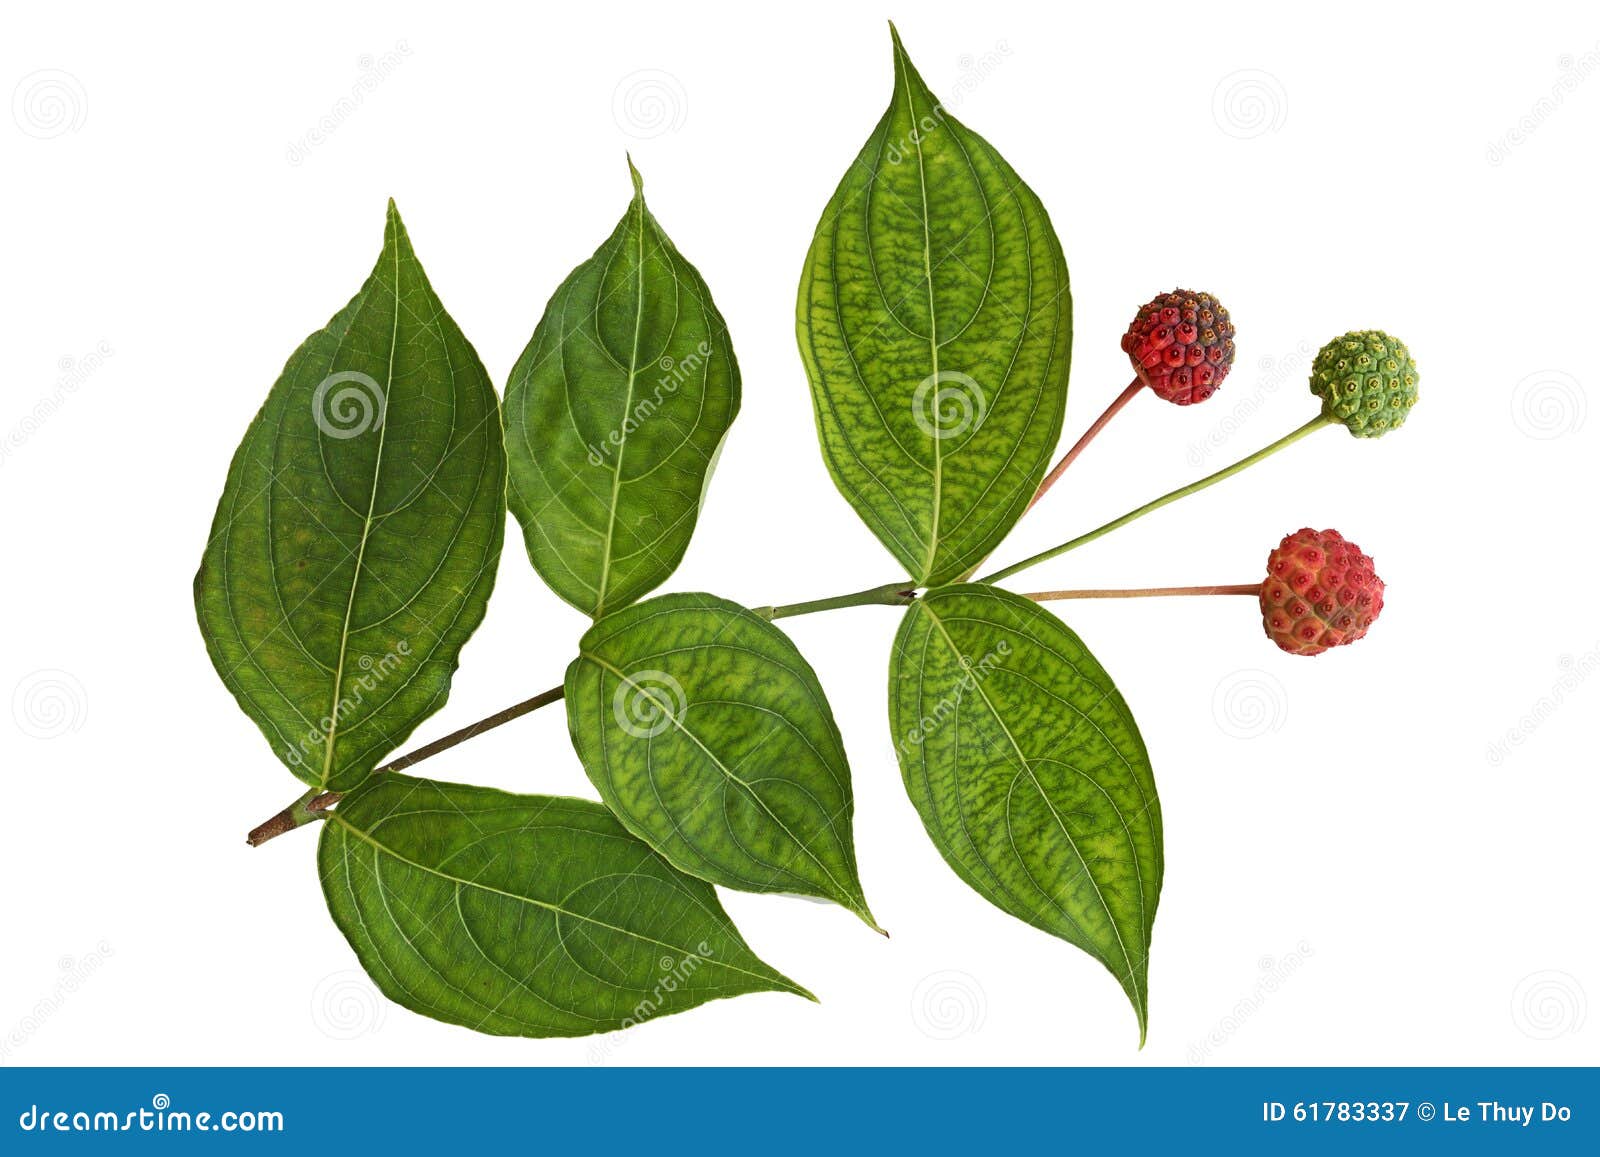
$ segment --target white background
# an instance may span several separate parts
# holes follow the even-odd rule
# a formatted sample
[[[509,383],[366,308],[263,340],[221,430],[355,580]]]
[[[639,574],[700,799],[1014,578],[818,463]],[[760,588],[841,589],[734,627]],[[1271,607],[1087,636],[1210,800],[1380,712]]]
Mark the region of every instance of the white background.
[[[1143,4],[1086,11],[991,3],[757,7],[280,4],[254,18],[216,7],[33,5],[7,13],[0,78],[14,105],[0,120],[0,408],[5,627],[0,642],[3,1063],[1592,1063],[1599,1059],[1595,714],[1600,704],[1595,368],[1600,26],[1592,5],[1521,4],[1492,18],[1433,7]],[[885,670],[897,612],[867,607],[785,623],[827,687],[853,760],[861,874],[887,943],[840,908],[725,892],[726,905],[758,953],[821,995],[820,1007],[774,993],[724,1001],[596,1042],[495,1039],[427,1020],[378,998],[323,909],[308,830],[251,851],[242,834],[301,790],[217,680],[195,624],[189,589],[232,451],[289,353],[356,291],[380,248],[385,198],[395,196],[434,285],[501,385],[551,291],[608,233],[629,198],[625,149],[643,170],[653,211],[711,285],[737,345],[746,395],[689,556],[665,590],[709,589],[752,605],[815,598],[895,578],[895,568],[825,475],[792,328],[796,279],[820,210],[890,97],[889,14],[931,87],[1006,155],[1049,207],[1073,273],[1076,334],[1067,437],[1074,437],[1130,377],[1117,338],[1140,302],[1178,283],[1217,292],[1239,324],[1239,360],[1221,395],[1188,411],[1139,398],[996,555],[1004,562],[1053,544],[1268,442],[1315,414],[1304,380],[1313,350],[1347,328],[1383,327],[1406,339],[1422,367],[1422,399],[1404,432],[1370,443],[1328,430],[1255,470],[1007,584],[1014,588],[1252,582],[1279,536],[1304,525],[1339,528],[1376,557],[1389,602],[1368,640],[1312,661],[1276,652],[1248,599],[1067,604],[1065,614],[1118,680],[1143,726],[1164,800],[1168,872],[1153,941],[1150,1044],[1141,1054],[1129,1005],[1098,963],[988,906],[941,863],[903,793],[885,717]],[[584,621],[540,586],[512,527],[487,620],[465,651],[450,703],[414,737],[428,740],[558,681]],[[525,718],[426,766],[442,778],[592,797],[556,709]],[[399,64],[309,148],[303,141],[389,52]]]

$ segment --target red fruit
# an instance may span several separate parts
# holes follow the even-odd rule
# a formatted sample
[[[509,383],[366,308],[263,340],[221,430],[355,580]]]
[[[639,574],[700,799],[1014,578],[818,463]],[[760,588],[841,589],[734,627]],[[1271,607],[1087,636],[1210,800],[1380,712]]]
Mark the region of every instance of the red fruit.
[[[1307,528],[1285,537],[1268,558],[1267,576],[1260,589],[1260,603],[1267,635],[1282,649],[1293,654],[1317,655],[1335,646],[1347,644],[1363,637],[1382,610],[1385,583],[1376,575],[1372,559],[1334,530],[1315,531]]]
[[[1122,349],[1130,356],[1138,376],[1162,399],[1182,406],[1209,399],[1227,375],[1234,360],[1234,328],[1227,311],[1212,295],[1177,289],[1158,296],[1141,308],[1121,341]]]

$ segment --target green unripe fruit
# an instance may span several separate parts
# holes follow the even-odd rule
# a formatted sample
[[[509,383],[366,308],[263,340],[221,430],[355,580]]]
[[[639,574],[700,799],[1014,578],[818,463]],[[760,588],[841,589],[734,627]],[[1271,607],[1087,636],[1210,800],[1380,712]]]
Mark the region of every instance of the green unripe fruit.
[[[1322,400],[1323,416],[1343,423],[1356,437],[1378,437],[1402,426],[1417,398],[1418,369],[1405,344],[1379,330],[1352,331],[1326,344],[1314,360],[1309,389]]]

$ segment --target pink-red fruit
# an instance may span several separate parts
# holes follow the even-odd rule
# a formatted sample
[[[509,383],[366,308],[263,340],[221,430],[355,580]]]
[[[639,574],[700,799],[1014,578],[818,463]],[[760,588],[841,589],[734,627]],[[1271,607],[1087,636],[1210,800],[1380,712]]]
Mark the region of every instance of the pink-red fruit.
[[[1225,308],[1210,294],[1178,289],[1160,295],[1142,307],[1122,339],[1122,348],[1129,356],[1139,377],[1162,399],[1182,406],[1203,401],[1213,395],[1230,370],[1234,357],[1234,327]]]
[[[1286,536],[1268,558],[1267,576],[1260,589],[1260,603],[1267,635],[1282,649],[1293,654],[1314,655],[1363,637],[1382,610],[1385,585],[1375,572],[1372,559],[1334,530],[1315,531],[1307,528]]]

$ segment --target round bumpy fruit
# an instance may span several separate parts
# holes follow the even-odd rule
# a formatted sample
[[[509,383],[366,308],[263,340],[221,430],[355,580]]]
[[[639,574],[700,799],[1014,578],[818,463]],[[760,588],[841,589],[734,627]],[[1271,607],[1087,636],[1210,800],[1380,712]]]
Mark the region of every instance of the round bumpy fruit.
[[[1382,610],[1385,585],[1376,574],[1372,559],[1334,530],[1317,531],[1307,528],[1286,536],[1271,554],[1259,597],[1267,635],[1282,649],[1293,654],[1315,655],[1362,638]]]
[[[1129,355],[1137,374],[1160,398],[1183,406],[1211,397],[1227,375],[1234,360],[1234,327],[1225,308],[1210,294],[1178,289],[1160,295],[1141,308],[1121,341],[1122,349]]]
[[[1418,369],[1405,344],[1380,330],[1351,331],[1325,345],[1314,360],[1310,383],[1311,391],[1321,399],[1323,416],[1342,422],[1357,437],[1378,437],[1402,426],[1418,397]]]

